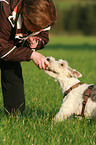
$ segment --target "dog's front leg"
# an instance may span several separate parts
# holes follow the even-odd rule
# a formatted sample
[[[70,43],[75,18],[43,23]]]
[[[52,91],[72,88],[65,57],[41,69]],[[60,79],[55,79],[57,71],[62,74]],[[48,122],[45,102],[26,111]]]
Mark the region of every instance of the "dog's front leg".
[[[72,104],[68,105],[66,102],[66,104],[62,104],[62,105],[59,111],[54,118],[54,121],[58,122],[62,122],[63,120],[68,118],[69,117],[73,114],[73,109],[71,108],[73,108]]]

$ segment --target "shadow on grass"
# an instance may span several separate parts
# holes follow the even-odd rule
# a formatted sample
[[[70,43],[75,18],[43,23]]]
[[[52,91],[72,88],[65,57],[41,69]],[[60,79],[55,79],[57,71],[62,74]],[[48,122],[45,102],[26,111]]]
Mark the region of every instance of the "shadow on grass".
[[[83,51],[84,49],[91,50],[96,50],[96,45],[93,45],[85,43],[86,44],[75,45],[74,43],[73,45],[69,44],[63,45],[65,44],[56,44],[52,45],[50,44],[46,46],[46,48],[51,49],[60,49],[58,48],[62,49],[60,48],[67,50],[65,49],[69,49],[73,50],[71,49],[76,50],[82,49]]]
[[[33,117],[40,118],[44,119],[42,118],[46,119],[46,117],[49,121],[53,119],[51,118],[55,118],[53,117],[55,116],[57,111],[55,110],[57,109],[53,109],[53,110],[48,112],[39,107],[38,107],[34,105],[33,104],[32,108],[27,106],[25,111],[24,116],[28,117],[27,116],[30,118],[35,118]]]
[[[23,116],[20,112],[18,112],[15,114],[5,115],[4,110],[0,109],[0,120],[1,122],[2,118],[7,117],[7,119],[10,118],[8,119],[12,118],[10,119],[15,119],[19,117],[22,119],[22,117],[27,118],[25,119],[29,118],[34,120],[35,121],[38,119],[47,120],[48,122],[52,121],[52,120],[58,111],[57,109],[56,111],[56,108],[51,111],[47,112],[48,111],[43,110],[39,107],[36,107],[34,104],[32,108],[27,106],[25,112]],[[76,121],[76,120],[81,122],[82,123],[86,122],[88,126],[90,126],[88,125],[94,126],[95,123],[96,125],[96,119],[89,119],[91,120],[83,118],[80,120],[77,118],[72,117],[70,120],[68,117],[67,121],[71,121],[72,120]]]
[[[4,109],[0,109],[0,122],[2,119],[3,116],[4,118]]]
[[[54,118],[58,111],[57,109],[56,111],[56,108],[51,111],[47,112],[44,110],[42,110],[39,106],[38,109],[35,105],[31,108],[27,107],[25,113],[25,115],[23,116],[27,117],[27,116],[32,119],[32,118],[37,117],[34,119],[38,118],[44,120],[42,119],[46,120],[46,118],[49,122],[50,121]],[[87,121],[88,125],[94,125],[96,123],[96,119],[89,119],[91,120],[83,118],[80,120],[77,118],[72,117],[74,118],[70,119],[69,118],[67,119],[68,121],[75,120],[73,121],[77,120],[81,122]],[[34,115],[35,113],[35,117]]]

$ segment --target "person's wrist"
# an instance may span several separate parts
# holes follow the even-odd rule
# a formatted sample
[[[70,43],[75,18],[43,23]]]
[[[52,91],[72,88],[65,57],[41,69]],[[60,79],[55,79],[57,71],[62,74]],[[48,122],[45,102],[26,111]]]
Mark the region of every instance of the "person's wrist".
[[[32,49],[33,52],[35,52],[35,49]]]
[[[34,52],[35,54],[35,49],[32,49],[32,53],[31,54],[30,59],[33,60]]]

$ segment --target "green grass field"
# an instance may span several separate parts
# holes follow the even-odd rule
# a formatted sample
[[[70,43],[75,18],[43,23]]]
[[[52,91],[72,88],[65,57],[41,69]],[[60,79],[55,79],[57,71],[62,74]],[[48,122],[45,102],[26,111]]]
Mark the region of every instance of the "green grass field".
[[[43,70],[39,70],[32,62],[23,62],[22,65],[24,81],[25,88],[26,106],[25,114],[23,117],[19,114],[13,117],[12,115],[8,117],[4,116],[2,95],[0,91],[0,145],[96,145],[96,120],[89,121],[85,119],[81,120],[76,119],[68,120],[63,121],[65,122],[55,124],[52,120],[55,115],[58,111],[61,105],[62,101],[62,95],[60,87],[58,82],[53,81],[55,80],[46,74],[45,74]],[[91,83],[96,84],[96,37],[67,37],[59,36],[61,37],[50,36],[50,42],[45,49],[38,51],[47,56],[52,56],[58,59],[62,58],[68,61],[70,66],[75,69],[81,72],[84,77],[80,78],[81,82]],[[1,92],[1,85],[0,90]]]
[[[75,5],[82,5],[83,6],[96,4],[96,1],[94,0],[63,0],[57,1],[59,0],[54,0],[54,2],[56,5],[56,7],[58,7],[62,9],[66,8],[64,9],[69,8]]]

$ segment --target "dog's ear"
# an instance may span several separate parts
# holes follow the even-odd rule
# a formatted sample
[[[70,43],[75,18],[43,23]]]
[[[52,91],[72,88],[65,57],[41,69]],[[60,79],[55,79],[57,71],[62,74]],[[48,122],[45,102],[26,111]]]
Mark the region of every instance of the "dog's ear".
[[[82,74],[74,69],[73,70],[73,76],[77,78],[83,77],[82,76]]]
[[[70,73],[70,77],[74,77],[78,78],[82,77],[82,74],[74,69],[71,69],[69,66]]]

